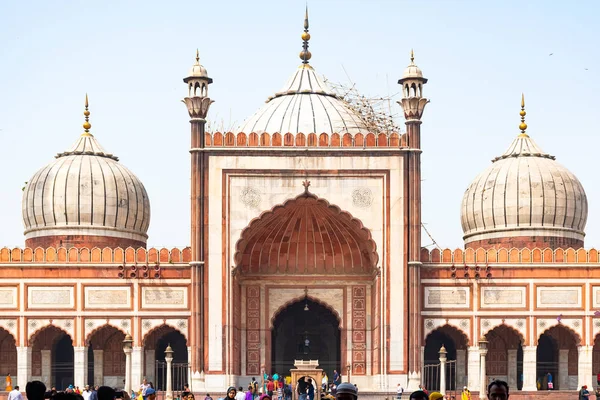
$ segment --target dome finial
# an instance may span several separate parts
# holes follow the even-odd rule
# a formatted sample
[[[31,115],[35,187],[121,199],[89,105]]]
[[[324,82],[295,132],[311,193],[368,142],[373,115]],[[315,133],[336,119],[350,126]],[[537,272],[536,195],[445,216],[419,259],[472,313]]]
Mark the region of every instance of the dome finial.
[[[413,63],[414,65],[414,51],[415,50],[411,49],[410,57],[412,65]]]
[[[196,63],[200,64],[199,63],[199,51],[197,48],[196,57]]]
[[[520,115],[521,117],[521,124],[520,122],[519,128],[521,131],[520,137],[529,137],[525,132],[527,128],[527,124],[525,122],[525,117],[526,113],[525,108],[524,94],[522,92],[521,107]]]
[[[85,103],[85,112],[84,110],[85,122],[83,123],[83,127],[86,131],[82,134],[86,136],[92,136],[89,132],[90,127],[91,129],[91,125],[89,121],[89,117],[90,113],[88,109],[89,105],[88,98],[88,96],[86,92]]]
[[[311,52],[307,50],[309,46],[308,43],[311,37],[308,31],[309,27],[308,12],[308,6],[306,6],[305,16],[304,23],[304,31],[301,36],[303,43],[303,49],[300,54],[300,58],[303,64],[308,64],[311,57]]]

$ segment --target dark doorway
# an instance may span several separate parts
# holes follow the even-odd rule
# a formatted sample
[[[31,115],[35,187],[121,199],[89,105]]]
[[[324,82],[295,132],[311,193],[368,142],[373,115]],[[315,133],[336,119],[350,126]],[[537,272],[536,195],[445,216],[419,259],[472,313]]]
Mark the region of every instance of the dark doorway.
[[[156,343],[155,353],[156,369],[154,387],[160,390],[166,390],[166,373],[165,352],[166,348],[170,345],[173,352],[173,361],[172,374],[173,390],[178,391],[183,389],[183,384],[188,382],[187,372],[188,368],[188,355],[186,338],[178,331],[174,330],[170,330],[158,339]]]
[[[553,376],[554,389],[561,389],[559,386],[558,352],[558,344],[555,339],[549,333],[544,333],[539,337],[537,348],[537,369],[536,380],[539,380],[541,390],[548,390],[547,379],[544,383],[544,378],[548,372]]]
[[[57,339],[53,347],[52,356],[52,369],[53,385],[57,387],[58,390],[64,390],[70,385],[74,383],[74,350],[71,338],[65,334],[61,334]]]
[[[294,360],[319,360],[319,366],[332,378],[334,369],[341,370],[340,331],[338,318],[326,307],[316,302],[309,300],[301,300],[289,306],[276,316],[272,332],[272,367],[271,374],[276,373],[286,375],[294,368]]]

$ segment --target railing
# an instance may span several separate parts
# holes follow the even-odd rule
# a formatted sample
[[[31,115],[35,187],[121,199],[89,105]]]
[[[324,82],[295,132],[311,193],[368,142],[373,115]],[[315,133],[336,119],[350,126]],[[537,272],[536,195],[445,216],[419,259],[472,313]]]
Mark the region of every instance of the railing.
[[[445,378],[446,383],[445,388],[445,393],[449,399],[460,395],[461,385],[460,379],[457,375],[457,364],[456,360],[450,360],[445,363],[445,367],[446,371]],[[440,391],[441,387],[440,376],[440,371],[441,367],[440,362],[436,364],[428,364],[423,367],[423,375],[422,379],[423,385],[430,393],[434,391]]]
[[[185,384],[189,384],[189,363],[172,363],[171,368],[172,387],[173,393],[173,398],[180,398]],[[167,362],[157,360],[155,363],[155,380],[154,385],[160,399],[162,394],[160,392],[166,391],[167,366]]]

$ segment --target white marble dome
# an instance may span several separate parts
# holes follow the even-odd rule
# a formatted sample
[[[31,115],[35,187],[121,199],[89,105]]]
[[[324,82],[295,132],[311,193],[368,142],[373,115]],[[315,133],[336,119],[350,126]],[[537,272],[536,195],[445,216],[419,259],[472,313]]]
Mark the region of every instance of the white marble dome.
[[[141,181],[130,171],[118,162],[118,158],[104,151],[92,134],[84,133],[70,149],[57,155],[56,159],[39,170],[28,182],[23,192],[22,211],[26,239],[65,235],[110,237],[146,243],[150,217],[150,204],[147,193]]]
[[[329,87],[316,73],[314,69],[308,64],[302,64],[295,72],[281,90],[267,100],[265,105],[243,123],[237,130],[239,132],[260,134],[264,132],[271,133],[290,133],[294,134],[301,133],[307,134],[312,133],[333,133],[346,134],[366,133],[372,131],[364,119],[333,91]]]
[[[543,152],[527,134],[522,133],[512,143],[505,153],[493,160],[493,164],[475,178],[464,194],[461,207],[461,220],[465,244],[476,241],[513,237],[557,237],[583,241],[588,211],[587,197],[581,183],[574,174],[557,162],[553,156]]]

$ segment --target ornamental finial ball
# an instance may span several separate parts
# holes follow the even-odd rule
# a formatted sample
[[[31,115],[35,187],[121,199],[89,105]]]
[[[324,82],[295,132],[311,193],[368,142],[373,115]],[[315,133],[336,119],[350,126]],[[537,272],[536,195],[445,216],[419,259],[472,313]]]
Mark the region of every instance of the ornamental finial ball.
[[[520,112],[520,116],[524,117],[526,115],[526,111],[522,110]]]
[[[522,131],[525,131],[527,128],[527,124],[523,122],[519,125],[519,129]]]
[[[85,130],[89,130],[91,128],[91,124],[87,121],[82,124],[84,125],[82,125]]]
[[[300,53],[299,55],[301,60],[310,60],[312,55],[310,51],[305,50],[301,52]]]
[[[310,40],[311,37],[309,33],[307,32],[303,32],[301,36],[301,37],[303,41],[307,41]]]

